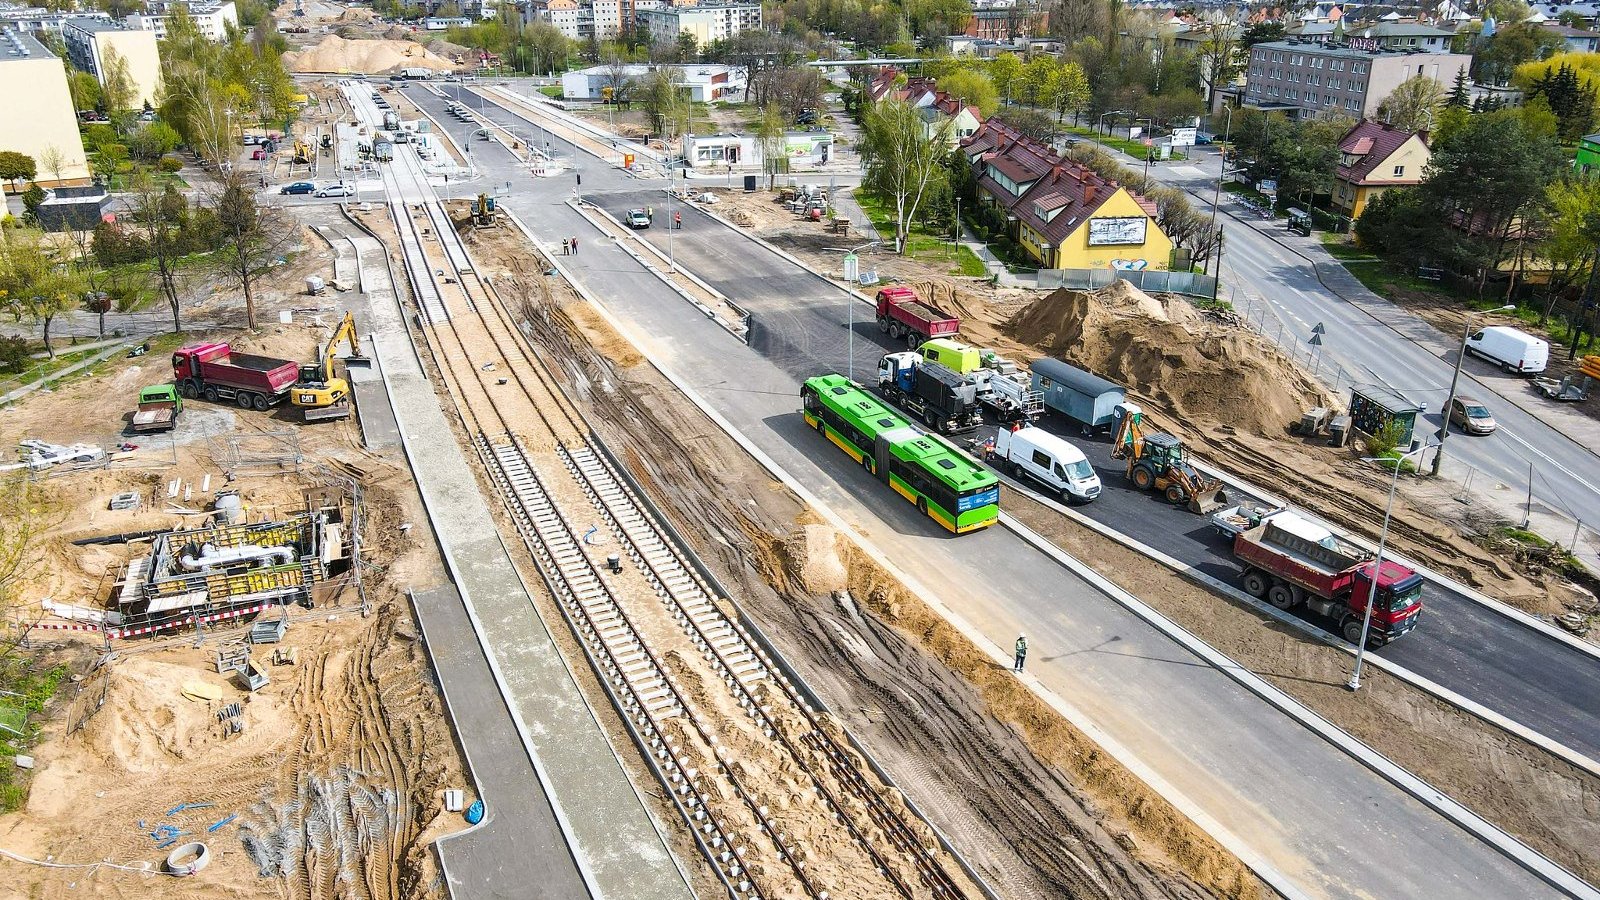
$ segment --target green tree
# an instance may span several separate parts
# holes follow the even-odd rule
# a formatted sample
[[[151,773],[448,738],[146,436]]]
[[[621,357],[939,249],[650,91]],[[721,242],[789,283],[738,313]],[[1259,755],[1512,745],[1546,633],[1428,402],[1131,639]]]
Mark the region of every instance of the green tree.
[[[245,303],[247,328],[257,328],[255,297],[258,280],[274,259],[282,255],[295,234],[293,223],[283,218],[275,207],[263,207],[256,203],[255,192],[248,187],[243,173],[236,168],[224,176],[214,204],[223,242],[215,257],[220,273],[240,289]]]
[[[23,179],[34,179],[37,174],[36,162],[33,157],[16,151],[0,151],[0,180],[11,181],[14,193],[18,188],[18,183]]]
[[[663,66],[651,71],[642,79],[638,92],[638,99],[650,121],[651,132],[668,140],[687,131],[692,105],[685,90],[678,83],[678,71],[673,67]]]
[[[1458,69],[1450,92],[1445,102],[1448,108],[1464,110],[1469,109],[1471,104],[1470,81],[1466,69]]]
[[[762,118],[757,131],[757,139],[761,150],[763,171],[769,175],[769,189],[774,185],[776,175],[788,172],[788,161],[785,145],[785,127],[787,123],[783,113],[775,103],[764,108]]]
[[[1047,114],[1039,110],[1026,107],[1005,107],[996,114],[995,119],[1017,130],[1020,134],[1040,142],[1049,143],[1059,136],[1060,132],[1056,122]]]
[[[963,69],[945,76],[938,81],[938,88],[946,92],[951,96],[977,107],[984,118],[993,115],[999,105],[999,95],[993,83],[987,75],[971,69]]]
[[[1240,39],[1241,50],[1247,51],[1257,44],[1282,40],[1286,36],[1287,26],[1281,20],[1272,20],[1252,24],[1245,30]]]
[[[1449,236],[1456,264],[1477,269],[1480,295],[1488,271],[1506,259],[1508,240],[1520,221],[1530,218],[1536,206],[1541,204],[1560,164],[1560,151],[1551,137],[1530,130],[1517,110],[1505,110],[1474,115],[1459,132],[1433,146],[1432,157],[1419,193],[1439,223],[1455,233]]]
[[[131,73],[128,61],[112,47],[107,47],[103,55],[103,71],[101,81],[101,99],[108,114],[116,114],[133,110],[137,101],[137,88]]]
[[[1400,83],[1381,103],[1377,111],[1380,118],[1398,128],[1408,131],[1427,131],[1431,129],[1442,100],[1442,86],[1433,78],[1419,74],[1410,77]]]
[[[62,312],[75,306],[85,287],[78,272],[62,260],[60,252],[43,232],[32,229],[14,229],[0,243],[0,291],[12,315],[22,319],[31,319],[41,324],[44,347],[50,356],[54,357],[50,330],[53,320]]]
[[[159,121],[146,124],[130,134],[126,142],[129,153],[134,157],[146,161],[152,161],[177,148],[181,142],[181,136],[169,125]]]
[[[1200,80],[1204,90],[1204,98],[1209,100],[1217,88],[1231,84],[1241,69],[1241,58],[1243,30],[1239,25],[1231,21],[1216,21],[1209,26],[1206,40],[1202,44],[1198,53],[1198,61]]]
[[[1062,120],[1068,112],[1072,113],[1075,121],[1080,113],[1085,109],[1091,97],[1091,90],[1086,76],[1081,66],[1072,61],[1067,61],[1057,68],[1044,89],[1050,104],[1056,111],[1058,120]]]
[[[1013,53],[1005,52],[997,55],[988,64],[988,76],[999,94],[1007,103],[1011,102],[1013,87],[1022,75],[1023,65],[1020,59]]]
[[[127,199],[131,218],[139,227],[141,234],[140,245],[144,256],[150,263],[162,294],[171,312],[174,332],[181,331],[182,298],[179,285],[181,260],[187,251],[185,230],[188,220],[188,203],[170,182],[162,185],[143,172],[134,177]]]
[[[1575,69],[1563,62],[1554,72],[1549,72],[1534,82],[1528,93],[1529,98],[1544,97],[1558,121],[1558,137],[1565,143],[1575,143],[1589,131],[1595,120],[1596,91],[1592,85],[1581,84]]]
[[[68,86],[75,109],[80,110],[94,110],[100,107],[102,97],[99,81],[90,73],[69,69],[68,78]]]
[[[1055,57],[1045,54],[1037,54],[1024,64],[1018,83],[1013,85],[1013,96],[1025,104],[1048,106],[1047,87],[1054,78],[1061,64]]]
[[[866,170],[863,184],[869,190],[891,203],[895,211],[895,244],[897,252],[906,252],[909,227],[925,197],[934,192],[946,175],[941,163],[948,145],[952,119],[943,119],[930,134],[917,110],[902,101],[890,99],[878,103],[868,110],[863,122],[861,151]]]
[[[1589,226],[1600,217],[1600,179],[1569,174],[1548,186],[1545,201],[1548,210],[1547,225],[1537,251],[1539,256],[1550,263],[1551,271],[1550,279],[1546,286],[1546,302],[1541,314],[1540,324],[1545,325],[1557,299],[1583,279],[1595,264],[1596,236]]]

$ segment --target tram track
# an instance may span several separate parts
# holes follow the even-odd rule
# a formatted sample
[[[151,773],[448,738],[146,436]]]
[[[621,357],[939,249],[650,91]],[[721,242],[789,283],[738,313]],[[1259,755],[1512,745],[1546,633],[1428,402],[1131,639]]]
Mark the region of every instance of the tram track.
[[[931,830],[842,743],[838,727],[814,710],[697,576],[685,549],[677,545],[592,444],[590,429],[488,281],[477,274],[446,213],[435,201],[410,202],[430,195],[410,160],[396,160],[384,175],[392,195],[390,210],[423,312],[418,322],[484,469],[597,678],[670,803],[732,897],[953,897],[976,896],[981,892],[942,849]],[[602,526],[580,531],[597,514],[604,522],[604,549],[591,542]]]

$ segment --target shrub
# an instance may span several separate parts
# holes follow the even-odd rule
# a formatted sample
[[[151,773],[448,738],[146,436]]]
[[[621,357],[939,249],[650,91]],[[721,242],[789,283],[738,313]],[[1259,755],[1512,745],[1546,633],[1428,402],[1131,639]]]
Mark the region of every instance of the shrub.
[[[19,373],[25,370],[31,362],[30,355],[31,351],[28,341],[24,338],[12,336],[0,336],[0,371]]]
[[[168,156],[160,158],[158,164],[158,168],[161,172],[168,173],[177,173],[183,168],[184,164],[180,158]]]

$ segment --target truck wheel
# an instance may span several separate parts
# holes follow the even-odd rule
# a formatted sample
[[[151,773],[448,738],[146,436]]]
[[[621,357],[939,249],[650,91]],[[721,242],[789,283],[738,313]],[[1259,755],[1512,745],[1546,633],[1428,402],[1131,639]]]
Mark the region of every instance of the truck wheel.
[[[255,410],[264,412],[268,410],[271,405],[267,397],[263,395],[258,394],[253,397],[252,403]]]
[[[192,381],[186,380],[178,382],[177,389],[181,397],[188,399],[194,399],[197,395],[196,385]]]
[[[235,400],[236,404],[242,409],[250,409],[252,404],[251,394],[245,392],[241,392],[236,395]]]
[[[1185,504],[1187,499],[1183,488],[1176,484],[1170,484],[1165,491],[1165,497],[1168,502],[1175,506]]]
[[[1250,570],[1245,572],[1241,578],[1242,589],[1248,594],[1259,599],[1266,595],[1271,586],[1271,582],[1265,574],[1255,570]]]
[[[911,350],[917,350],[923,342],[924,338],[920,333],[912,331],[908,333],[906,338],[908,346]]]
[[[877,319],[877,324],[881,333],[889,333],[891,329],[890,321],[887,317],[879,316]]]
[[[1153,484],[1154,480],[1153,474],[1149,469],[1141,467],[1136,467],[1133,471],[1131,477],[1135,487],[1141,490],[1149,490]]]
[[[1342,633],[1346,640],[1353,644],[1359,644],[1361,636],[1362,626],[1362,622],[1360,618],[1354,617],[1350,617],[1343,624],[1342,629]]]
[[[1273,606],[1282,610],[1292,609],[1296,604],[1294,593],[1290,585],[1283,583],[1277,583],[1272,586],[1267,593],[1267,599]]]
[[[203,389],[202,395],[207,402],[217,402],[219,398],[219,391],[214,387],[207,387]]]

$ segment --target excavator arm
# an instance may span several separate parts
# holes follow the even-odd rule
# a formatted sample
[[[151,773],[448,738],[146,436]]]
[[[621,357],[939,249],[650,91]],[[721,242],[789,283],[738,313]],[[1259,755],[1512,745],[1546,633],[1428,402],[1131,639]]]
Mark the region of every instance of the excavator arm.
[[[346,360],[346,365],[367,363],[367,359],[360,351],[355,320],[352,313],[347,312],[326,344],[313,377],[303,380],[291,393],[292,405],[308,408],[328,407],[343,400],[350,393],[347,380],[335,376],[336,353],[341,342],[347,342],[350,352]]]
[[[1141,410],[1131,404],[1124,404],[1119,409],[1121,415],[1112,440],[1112,458],[1117,459],[1129,459],[1130,463],[1138,460],[1143,453],[1144,435]]]

